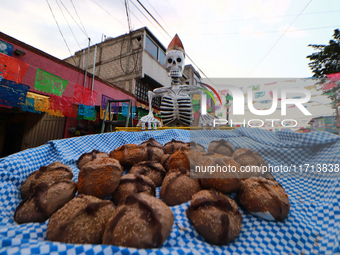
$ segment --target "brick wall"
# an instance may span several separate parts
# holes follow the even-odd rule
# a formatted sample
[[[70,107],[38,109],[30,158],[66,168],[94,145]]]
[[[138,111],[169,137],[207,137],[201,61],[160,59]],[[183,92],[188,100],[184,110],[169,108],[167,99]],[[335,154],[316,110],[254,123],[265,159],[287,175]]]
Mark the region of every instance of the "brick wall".
[[[133,79],[142,77],[142,68],[143,36],[144,30],[138,30],[130,34],[128,34],[115,38],[108,38],[103,42],[97,45],[95,75],[128,91],[133,93]],[[87,53],[87,49],[79,51],[72,57],[64,60],[71,64],[76,63],[79,68],[86,69]],[[90,49],[88,64],[88,72],[93,74],[93,66],[95,51],[95,46],[91,46]]]

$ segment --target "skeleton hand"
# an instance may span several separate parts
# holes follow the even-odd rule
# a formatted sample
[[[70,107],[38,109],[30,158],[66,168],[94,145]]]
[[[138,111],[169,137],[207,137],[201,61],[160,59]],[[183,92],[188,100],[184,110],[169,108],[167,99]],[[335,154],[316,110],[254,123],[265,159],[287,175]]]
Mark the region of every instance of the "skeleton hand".
[[[150,130],[152,129],[152,125],[150,124],[154,124],[154,130],[157,130],[157,124],[160,128],[162,126],[161,122],[157,119],[156,119],[151,111],[150,111],[148,115],[145,116],[140,119],[137,125],[137,127],[139,127],[141,123],[142,130],[145,130],[145,124],[148,123],[148,129]]]

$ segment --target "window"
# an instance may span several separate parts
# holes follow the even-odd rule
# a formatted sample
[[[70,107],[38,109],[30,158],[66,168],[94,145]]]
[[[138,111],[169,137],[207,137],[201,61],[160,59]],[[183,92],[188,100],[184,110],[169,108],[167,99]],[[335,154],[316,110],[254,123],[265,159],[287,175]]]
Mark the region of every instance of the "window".
[[[148,37],[150,36],[146,36],[145,47],[146,50],[156,59],[158,59],[158,46]]]
[[[156,59],[163,65],[165,65],[165,52],[150,38],[147,34],[145,42],[145,49]]]
[[[136,98],[143,101],[147,104],[148,104],[148,91],[153,91],[154,87],[149,84],[145,82],[140,80],[136,80],[135,91],[134,95],[135,93]],[[152,101],[152,105],[159,107],[160,107],[161,99],[160,97],[154,97]]]
[[[197,85],[198,82],[200,82],[200,78],[194,73],[194,85]]]
[[[161,64],[164,65],[165,65],[165,52],[161,49],[159,47],[159,59],[158,59]]]

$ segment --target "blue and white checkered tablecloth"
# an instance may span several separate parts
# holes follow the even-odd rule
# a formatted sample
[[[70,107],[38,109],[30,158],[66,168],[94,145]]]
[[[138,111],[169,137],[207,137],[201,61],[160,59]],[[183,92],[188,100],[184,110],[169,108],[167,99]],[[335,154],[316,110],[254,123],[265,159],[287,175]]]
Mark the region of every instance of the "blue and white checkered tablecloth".
[[[182,254],[186,253],[201,254],[218,254],[222,253],[243,254],[332,254],[340,252],[340,189],[338,177],[339,173],[333,173],[325,178],[326,174],[306,172],[300,175],[274,173],[275,177],[282,185],[289,196],[291,208],[288,218],[283,222],[269,222],[252,216],[240,208],[243,218],[242,230],[238,238],[227,246],[216,246],[206,243],[193,228],[187,217],[185,212],[190,202],[171,207],[175,216],[175,221],[170,236],[159,249],[148,249],[144,250],[131,248],[102,245],[85,245],[50,242],[46,240],[47,221],[43,223],[32,223],[19,225],[13,221],[13,216],[16,208],[21,201],[19,189],[29,174],[44,165],[59,161],[71,167],[74,173],[74,180],[76,182],[79,170],[76,165],[77,159],[84,153],[96,149],[108,152],[125,143],[132,143],[139,144],[151,137],[164,144],[172,139],[181,140],[185,142],[192,140],[200,143],[207,148],[211,140],[227,139],[237,148],[246,147],[254,150],[261,154],[267,163],[275,166],[284,165],[288,166],[306,164],[314,165],[321,164],[335,165],[340,163],[340,136],[324,132],[301,134],[290,131],[269,132],[264,130],[247,128],[240,128],[230,131],[200,131],[170,130],[143,132],[117,132],[51,141],[41,146],[11,155],[0,160],[0,254],[128,254],[132,253],[141,254]],[[159,198],[159,187],[155,195]],[[235,194],[230,194],[229,197],[235,198]]]

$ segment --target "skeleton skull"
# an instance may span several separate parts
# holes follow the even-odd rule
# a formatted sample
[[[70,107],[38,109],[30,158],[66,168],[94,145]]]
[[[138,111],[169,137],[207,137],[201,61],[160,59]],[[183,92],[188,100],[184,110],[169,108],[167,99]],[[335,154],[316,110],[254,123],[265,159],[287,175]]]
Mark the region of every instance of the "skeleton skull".
[[[165,66],[168,73],[168,76],[174,78],[178,78],[182,77],[183,72],[183,68],[185,64],[184,61],[184,56],[183,52],[176,50],[171,50],[166,53],[165,63],[166,61]]]

